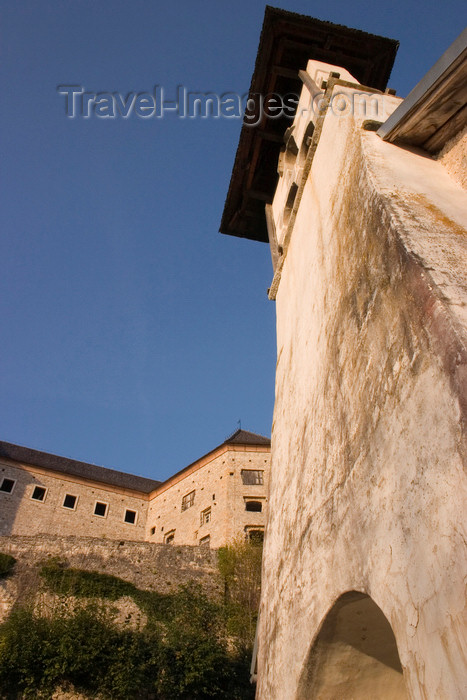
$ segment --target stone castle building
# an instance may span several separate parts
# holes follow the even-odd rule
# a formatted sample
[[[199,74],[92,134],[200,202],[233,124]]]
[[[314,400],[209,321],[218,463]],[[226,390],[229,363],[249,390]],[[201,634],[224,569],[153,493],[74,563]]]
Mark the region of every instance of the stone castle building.
[[[467,31],[461,35],[404,101],[385,89],[397,48],[396,41],[267,7],[250,92],[252,109],[243,125],[221,226],[223,233],[270,243],[274,272],[269,295],[277,304],[277,362],[269,514],[265,541],[257,661],[257,700],[396,700],[461,700],[467,697],[466,585],[467,421],[467,130]],[[267,111],[267,94],[276,110],[278,97],[293,93],[300,96],[294,118]]]
[[[268,438],[243,430],[237,430],[231,437],[208,453],[163,482],[158,481],[57,456],[0,441],[0,535],[68,535],[186,545],[204,545],[216,548],[241,537],[262,540],[267,513],[270,454],[270,442]]]

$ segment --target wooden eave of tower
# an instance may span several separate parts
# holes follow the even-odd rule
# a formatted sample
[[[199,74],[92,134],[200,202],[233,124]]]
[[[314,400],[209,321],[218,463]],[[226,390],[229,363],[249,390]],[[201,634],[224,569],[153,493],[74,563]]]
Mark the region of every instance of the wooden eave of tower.
[[[315,59],[346,68],[361,84],[381,90],[385,89],[399,45],[397,41],[268,6],[265,14],[256,61],[248,96],[254,101],[256,95],[300,95],[302,84],[297,71],[306,68],[308,60]],[[255,127],[244,122],[241,132],[230,183],[220,227],[220,233],[266,242],[268,238],[264,209],[266,203],[271,203],[277,183],[277,164],[285,130],[291,123],[293,115],[270,118],[264,115]]]

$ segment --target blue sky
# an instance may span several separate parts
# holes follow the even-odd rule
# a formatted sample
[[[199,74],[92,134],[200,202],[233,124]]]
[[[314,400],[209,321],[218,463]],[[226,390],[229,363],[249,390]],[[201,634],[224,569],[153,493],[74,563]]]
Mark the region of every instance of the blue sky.
[[[67,119],[64,97],[57,92],[57,85],[76,84],[91,92],[151,92],[156,84],[163,86],[169,99],[180,83],[190,91],[246,93],[250,83],[266,3],[249,0],[223,1],[95,0],[3,0],[0,11],[1,134],[0,341],[0,439],[162,480],[220,443],[238,426],[265,434],[270,434],[274,393],[275,349],[275,308],[265,295],[272,276],[269,249],[263,244],[222,236],[218,230],[241,125],[239,119],[179,119],[173,113],[161,119]],[[463,2],[394,1],[390,3],[282,0],[280,7],[398,39],[402,42],[389,85],[405,96],[463,29],[467,13]]]

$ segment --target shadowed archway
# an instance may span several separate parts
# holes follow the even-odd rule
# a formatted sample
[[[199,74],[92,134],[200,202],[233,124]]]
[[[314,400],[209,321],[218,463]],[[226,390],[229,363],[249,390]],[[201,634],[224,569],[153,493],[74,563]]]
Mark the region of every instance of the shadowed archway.
[[[327,615],[312,647],[301,675],[298,693],[295,700],[333,700],[346,698],[350,700],[407,700],[407,694],[395,639],[391,626],[381,610],[369,596],[353,591],[340,596]]]

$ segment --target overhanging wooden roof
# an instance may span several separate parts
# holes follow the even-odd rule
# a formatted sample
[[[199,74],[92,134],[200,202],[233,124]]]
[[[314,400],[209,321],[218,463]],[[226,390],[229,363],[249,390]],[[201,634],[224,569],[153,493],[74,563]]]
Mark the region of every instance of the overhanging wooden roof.
[[[467,27],[414,88],[377,132],[385,140],[395,143],[407,144],[420,147],[432,154],[438,153],[446,143],[464,129],[467,123]]]
[[[249,93],[251,97],[259,94],[264,96],[273,93],[284,95],[292,93],[300,95],[302,85],[298,75],[299,69],[305,69],[309,59],[319,60],[346,68],[361,84],[381,90],[385,89],[393,64],[399,43],[393,40],[317,19],[267,6],[264,19],[257,56]],[[220,228],[221,233],[267,242],[268,238],[264,210],[265,203],[271,203],[277,183],[277,163],[285,129],[290,125],[292,118],[284,116],[276,119],[264,118],[256,127],[243,124]]]

